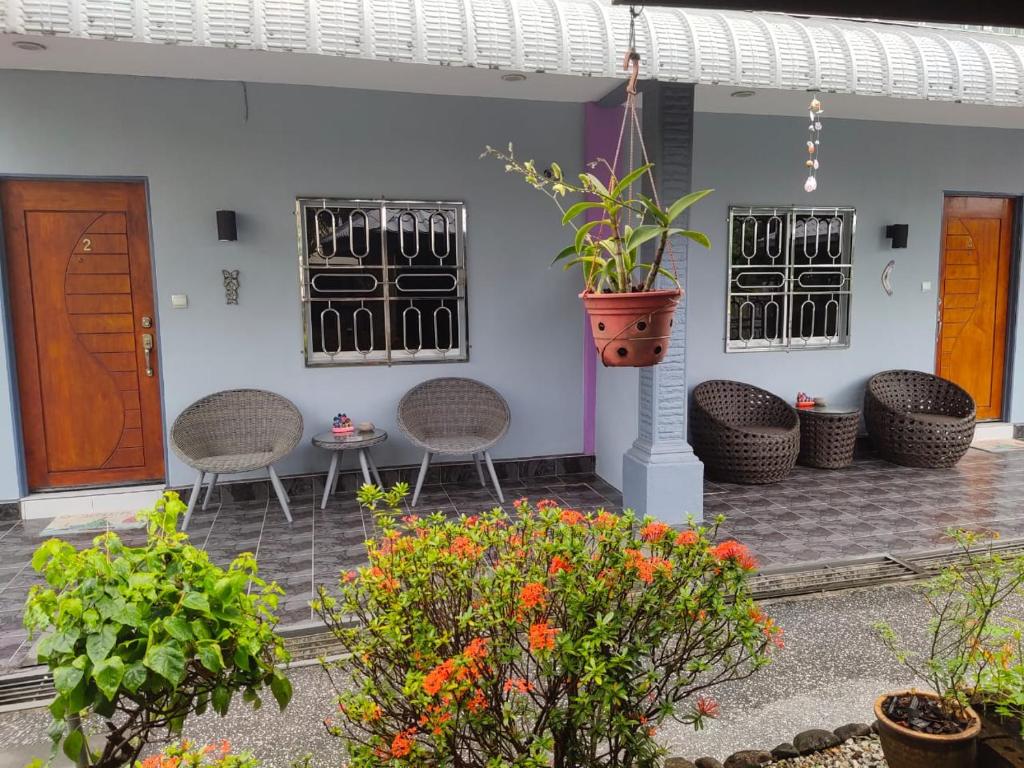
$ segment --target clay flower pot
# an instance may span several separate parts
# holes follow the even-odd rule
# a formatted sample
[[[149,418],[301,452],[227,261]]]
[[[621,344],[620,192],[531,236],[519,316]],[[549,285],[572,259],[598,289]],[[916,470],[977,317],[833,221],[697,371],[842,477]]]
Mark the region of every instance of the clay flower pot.
[[[970,723],[964,731],[956,734],[931,734],[921,733],[905,727],[891,720],[884,712],[883,705],[889,697],[911,695],[911,691],[903,691],[882,695],[875,701],[874,710],[878,723],[878,731],[884,755],[890,768],[975,768],[977,751],[977,737],[981,729],[979,716],[969,707],[965,710],[970,719]],[[920,698],[937,699],[936,695],[914,691],[912,694]]]
[[[661,362],[668,350],[674,313],[682,293],[680,289],[627,293],[599,293],[585,292],[580,295],[588,314],[595,343],[603,364],[610,367],[649,367]]]

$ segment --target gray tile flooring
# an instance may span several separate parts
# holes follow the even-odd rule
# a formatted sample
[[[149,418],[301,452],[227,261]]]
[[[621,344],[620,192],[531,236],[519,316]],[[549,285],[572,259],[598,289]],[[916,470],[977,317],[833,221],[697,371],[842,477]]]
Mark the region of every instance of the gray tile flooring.
[[[781,484],[757,487],[708,482],[705,488],[705,519],[721,513],[727,518],[719,534],[744,541],[756,551],[762,567],[785,566],[803,562],[854,558],[858,556],[939,549],[948,544],[947,530],[952,527],[997,531],[1006,539],[1024,538],[1024,451],[993,454],[972,449],[954,469],[926,470],[902,467],[874,458],[860,459],[846,470],[820,470],[800,467]]]
[[[861,459],[847,469],[833,471],[798,468],[790,478],[776,485],[754,487],[708,482],[705,489],[705,515],[709,519],[718,514],[727,516],[719,536],[739,539],[751,547],[764,567],[942,547],[945,530],[952,526],[996,529],[1006,538],[1024,537],[1024,451],[996,455],[973,450],[952,470],[905,469],[874,458]],[[242,550],[256,552],[262,577],[276,580],[287,592],[279,611],[284,625],[297,625],[313,621],[308,603],[316,584],[333,582],[340,570],[362,563],[364,536],[360,511],[351,494],[338,493],[321,512],[323,478],[303,478],[287,481],[295,523],[289,526],[267,484],[219,489],[207,512],[197,511],[188,532],[217,562],[225,563]],[[20,521],[6,514],[0,518],[0,669],[25,663],[29,649],[20,612],[29,587],[40,580],[28,564],[46,521]],[[506,498],[551,498],[573,508],[620,510],[621,494],[594,474],[564,474],[505,481]],[[456,482],[425,486],[418,509],[471,514],[495,506],[494,494],[475,483]],[[144,536],[140,530],[121,533],[127,543],[137,543]],[[67,537],[76,546],[88,545],[91,536]]]

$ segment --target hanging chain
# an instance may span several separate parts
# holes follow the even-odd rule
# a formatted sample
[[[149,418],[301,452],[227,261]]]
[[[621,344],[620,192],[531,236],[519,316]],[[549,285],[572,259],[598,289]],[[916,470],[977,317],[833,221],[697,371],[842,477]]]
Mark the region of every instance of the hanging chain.
[[[614,159],[611,166],[612,174],[617,174],[627,126],[629,125],[628,161],[632,167],[634,155],[634,138],[639,145],[643,165],[651,165],[643,136],[642,128],[637,107],[637,85],[639,78],[640,56],[636,49],[636,21],[644,11],[644,5],[629,6],[630,18],[627,42],[627,51],[623,60],[623,70],[630,72],[630,78],[626,86],[626,99]],[[652,170],[649,167],[645,175],[649,178],[653,201],[660,208],[661,204]],[[679,276],[670,238],[665,249],[674,275]],[[642,214],[635,213],[637,220],[642,219]]]

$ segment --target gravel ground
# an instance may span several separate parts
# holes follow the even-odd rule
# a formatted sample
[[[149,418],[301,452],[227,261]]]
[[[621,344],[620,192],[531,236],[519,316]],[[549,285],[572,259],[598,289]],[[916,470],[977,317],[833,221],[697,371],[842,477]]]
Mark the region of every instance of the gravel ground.
[[[848,741],[840,746],[811,755],[803,756],[782,761],[772,764],[772,768],[883,768],[886,764],[878,738],[873,736]]]
[[[747,680],[718,688],[714,694],[721,704],[722,716],[701,732],[674,722],[664,725],[659,735],[669,755],[686,757],[711,756],[721,760],[740,749],[770,749],[809,728],[833,729],[849,722],[871,723],[873,701],[881,692],[913,682],[877,641],[871,625],[880,620],[889,621],[899,632],[922,626],[927,618],[920,600],[909,586],[895,586],[775,602],[765,608],[786,630],[786,646],[769,668]],[[202,743],[227,737],[240,749],[250,749],[270,767],[287,768],[294,758],[311,751],[315,768],[335,768],[343,762],[339,743],[325,734],[321,722],[332,710],[332,687],[322,671],[316,665],[290,671],[296,694],[285,715],[278,712],[272,701],[256,712],[237,702],[225,720],[211,714],[189,721],[185,735]],[[44,709],[0,715],[0,768],[23,768],[26,748],[39,745],[47,720]],[[828,762],[831,757],[814,758],[823,762],[792,762],[797,767],[825,766],[870,768],[877,762]],[[838,752],[835,760],[845,760],[852,756],[849,750]],[[1007,610],[1023,612],[1024,605],[1013,605]]]

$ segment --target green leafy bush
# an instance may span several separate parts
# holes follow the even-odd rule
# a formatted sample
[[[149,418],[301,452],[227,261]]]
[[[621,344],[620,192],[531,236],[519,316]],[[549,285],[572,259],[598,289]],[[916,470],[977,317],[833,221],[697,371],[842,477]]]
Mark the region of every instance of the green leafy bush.
[[[964,722],[966,705],[979,698],[1007,709],[1024,707],[1024,661],[1021,656],[1021,624],[1000,617],[1000,610],[1009,597],[1024,595],[1024,556],[1006,557],[994,544],[998,537],[967,531],[949,531],[961,557],[921,587],[921,593],[931,613],[927,629],[927,641],[920,649],[908,648],[887,622],[875,625],[884,643],[901,663],[939,695],[945,714],[954,721]]]
[[[272,612],[283,590],[258,578],[254,555],[244,552],[225,570],[211,563],[205,552],[191,545],[186,534],[176,531],[177,518],[186,509],[176,493],[168,492],[147,515],[147,543],[140,547],[126,547],[114,532],[95,537],[93,547],[79,551],[59,539],[48,540],[33,554],[33,567],[45,576],[48,586],[31,588],[23,620],[33,636],[44,634],[38,646],[38,660],[52,670],[57,696],[51,707],[54,750],[62,741],[65,754],[82,764],[107,768],[132,764],[155,730],[180,731],[187,716],[210,708],[222,715],[227,712],[234,692],[242,691],[244,700],[259,707],[261,689],[267,685],[282,709],[291,697],[290,683],[274,664],[288,660],[281,640],[273,631],[277,620]],[[106,719],[106,745],[100,753],[90,751],[80,720],[89,714]]]
[[[768,663],[770,647],[781,644],[781,632],[751,598],[748,583],[755,560],[735,540],[712,544],[716,526],[674,530],[662,522],[603,512],[585,514],[541,500],[535,508],[521,499],[512,518],[500,511],[449,521],[441,515],[399,518],[402,487],[387,493],[365,485],[359,499],[374,511],[382,534],[368,545],[369,566],[342,576],[335,596],[322,589],[314,606],[350,654],[327,668],[347,679],[339,698],[339,719],[326,725],[345,742],[353,768],[376,766],[457,766],[461,768],[654,766],[660,753],[654,738],[657,727],[670,716],[698,726],[717,713],[718,705],[704,694],[718,683],[746,677]]]

